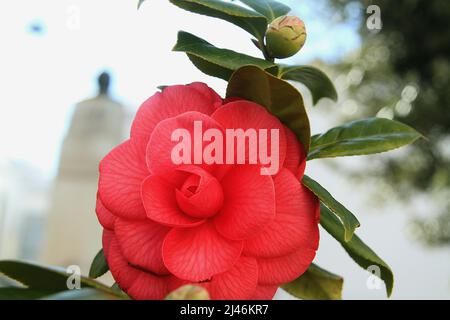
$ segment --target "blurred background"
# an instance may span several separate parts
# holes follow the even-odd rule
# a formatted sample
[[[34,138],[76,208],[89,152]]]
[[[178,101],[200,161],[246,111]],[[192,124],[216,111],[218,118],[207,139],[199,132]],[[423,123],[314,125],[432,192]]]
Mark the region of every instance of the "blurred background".
[[[140,10],[136,10],[137,0],[24,0],[0,2],[0,259],[25,259],[64,266],[79,265],[87,275],[90,262],[101,246],[100,228],[94,213],[98,162],[111,148],[126,138],[134,112],[142,102],[156,91],[158,86],[203,81],[223,95],[226,85],[224,81],[204,75],[193,66],[184,54],[171,52],[178,30],[189,31],[219,46],[258,56],[248,34],[225,22],[188,13],[162,0],[145,1]],[[324,186],[359,218],[362,227],[356,233],[391,266],[396,277],[393,299],[450,299],[450,283],[450,2],[446,0],[285,0],[305,22],[309,37],[302,51],[288,62],[317,65],[329,74],[339,92],[339,102],[323,100],[313,108],[309,90],[299,86],[310,114],[313,133],[319,133],[344,122],[370,116],[397,119],[414,127],[427,137],[411,146],[387,154],[311,161],[306,172]],[[326,232],[321,232],[321,242],[316,262],[321,266],[344,277],[344,299],[385,299],[384,287],[368,285],[370,273],[359,268]],[[277,298],[290,299],[289,294],[278,292]]]

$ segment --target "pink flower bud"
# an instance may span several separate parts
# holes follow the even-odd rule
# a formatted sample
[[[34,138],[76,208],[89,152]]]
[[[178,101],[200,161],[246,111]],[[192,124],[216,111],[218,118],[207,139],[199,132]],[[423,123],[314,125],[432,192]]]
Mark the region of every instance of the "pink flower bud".
[[[296,16],[281,16],[273,21],[270,25],[266,33],[266,43],[267,49],[270,55],[275,58],[285,58],[295,55],[303,46],[306,39],[306,32],[304,22]]]

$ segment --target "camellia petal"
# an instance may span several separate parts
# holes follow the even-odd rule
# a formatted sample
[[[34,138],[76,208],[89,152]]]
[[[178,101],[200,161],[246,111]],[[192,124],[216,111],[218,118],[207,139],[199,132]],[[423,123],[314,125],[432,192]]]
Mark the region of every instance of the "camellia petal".
[[[225,175],[221,182],[224,194],[225,200],[222,210],[215,218],[215,224],[219,232],[227,238],[239,240],[246,239],[254,236],[268,225],[275,217],[275,197],[274,184],[271,176],[267,175],[261,175],[260,166],[254,165],[236,165]]]
[[[260,257],[272,257],[284,255],[292,252],[301,247],[308,247],[312,249],[317,249],[319,234],[318,226],[316,218],[316,212],[319,205],[318,199],[305,187],[304,187],[288,169],[284,168],[280,172],[274,179],[276,206],[276,217],[267,227],[256,236],[245,241],[244,246],[244,254]]]
[[[110,270],[119,287],[134,299],[142,300],[147,299],[163,299],[168,292],[168,285],[171,280],[171,276],[158,276],[151,273],[140,270],[132,266],[125,258],[122,253],[117,239],[113,238],[110,247],[109,253],[107,259]]]
[[[216,214],[223,205],[224,197],[222,188],[218,180],[212,175],[198,166],[188,165],[183,165],[178,170],[192,174],[187,178],[181,188],[176,190],[176,197],[179,207],[188,215],[198,218],[206,218]]]
[[[106,229],[113,230],[114,228],[114,223],[116,218],[103,204],[100,199],[98,194],[97,193],[96,208],[95,212],[96,210],[97,217],[101,225]]]
[[[141,271],[131,266],[126,260],[121,252],[120,246],[116,238],[112,237],[109,247],[106,258],[107,258],[109,268],[114,278],[122,290],[126,290],[130,287],[137,278]]]
[[[147,142],[157,124],[164,120],[181,114],[190,111],[197,111],[210,116],[220,104],[220,98],[214,91],[204,84],[196,83],[189,85],[178,85],[166,87],[162,92],[157,93],[144,102],[140,107],[133,122],[131,130],[131,137],[141,137]]]
[[[258,266],[256,260],[250,257],[241,257],[234,266],[230,270],[212,277],[212,279],[206,288],[209,292],[212,299],[219,300],[242,300],[249,299],[254,293],[257,286],[258,278]]]
[[[305,272],[315,257],[316,251],[309,248],[301,248],[291,254],[273,258],[258,258],[259,278],[258,283],[264,285],[278,285],[290,282],[297,278]]]
[[[152,220],[167,226],[178,226],[185,227],[194,226],[203,223],[203,219],[193,218],[183,213],[178,207],[175,194],[175,187],[164,179],[158,176],[150,176],[142,183],[142,198],[148,218]]]
[[[129,219],[143,219],[146,217],[141,198],[141,185],[144,180],[149,174],[145,161],[145,145],[143,141],[138,139],[130,139],[115,148],[100,162],[99,191],[100,198],[105,207],[118,216]]]
[[[114,232],[110,230],[106,229],[104,229],[102,235],[102,245],[104,253],[104,256],[107,257],[109,251],[110,245],[114,237]]]
[[[204,83],[198,82],[194,82],[186,86],[188,87],[197,90],[197,92],[201,93],[204,97],[208,99],[213,106],[217,109],[218,108],[222,105],[223,101],[221,97],[213,90]]]
[[[301,181],[303,177],[305,171],[306,165],[306,159],[302,161],[299,166],[297,170],[297,172],[296,176],[299,181]]]
[[[223,136],[223,129],[215,120],[204,114],[197,112],[187,112],[175,117],[161,121],[155,128],[150,138],[147,148],[147,164],[150,171],[155,175],[161,175],[166,179],[176,183],[177,179],[171,179],[177,167],[183,164],[198,164],[203,168],[209,170],[213,170],[214,166],[210,165],[203,161],[203,148],[210,142],[203,142],[202,132],[211,129],[217,129]],[[183,151],[176,149],[181,146],[187,152],[186,158]]]
[[[164,299],[169,292],[168,287],[169,279],[173,276],[157,276],[141,271],[140,270],[137,278],[127,290],[127,294],[134,299],[139,300],[159,300]]]
[[[306,155],[303,147],[295,135],[292,130],[285,126],[286,142],[286,156],[284,164],[284,167],[290,170],[295,175],[300,174],[299,169],[302,166],[301,173],[302,176],[305,168],[306,160]]]
[[[166,266],[172,274],[182,279],[197,282],[207,280],[216,275],[224,272],[232,268],[239,258],[242,251],[242,241],[235,241],[226,239],[218,233],[212,223],[208,222],[193,228],[173,228],[167,235],[163,244],[163,259]]]
[[[157,274],[167,274],[169,273],[162,260],[162,245],[164,238],[170,229],[154,222],[150,220],[144,221],[127,220],[118,218],[115,224],[115,232],[116,238],[121,248],[121,251],[126,259],[132,264]]]
[[[253,295],[250,299],[251,300],[272,300],[277,291],[279,287],[276,285],[266,285],[268,286],[262,285],[258,285]]]
[[[286,156],[286,137],[284,127],[278,119],[261,106],[252,102],[241,100],[237,100],[224,105],[214,112],[211,117],[219,123],[227,130],[234,129],[241,129],[246,132],[248,130],[256,132],[257,148],[252,149],[259,154],[256,154],[257,164],[262,164],[266,167],[269,160],[274,164],[278,163],[278,170],[282,167]],[[235,142],[235,159],[237,159],[238,152],[246,151],[246,160],[251,160],[252,153],[250,148],[249,139],[246,139],[245,150],[238,148],[238,144]],[[266,145],[266,152],[262,152],[261,144]],[[273,146],[272,142],[272,134],[275,141],[278,145]],[[266,130],[266,135],[262,136],[262,130]],[[274,154],[271,153],[272,145],[274,150]],[[276,139],[275,133],[278,133],[278,139]],[[261,154],[265,155],[261,159]],[[255,163],[246,162],[254,165]],[[276,156],[277,160],[273,160]]]

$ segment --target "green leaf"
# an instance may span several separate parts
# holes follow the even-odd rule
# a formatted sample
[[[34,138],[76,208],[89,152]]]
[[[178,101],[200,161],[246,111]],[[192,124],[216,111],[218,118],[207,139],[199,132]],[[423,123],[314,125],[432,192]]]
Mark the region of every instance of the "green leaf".
[[[255,65],[272,73],[276,74],[278,69],[276,65],[268,61],[243,54],[238,53],[231,50],[217,48],[206,41],[187,32],[180,31],[178,34],[178,39],[177,43],[173,49],[174,51],[185,52],[196,67],[206,74],[228,80],[234,71],[245,65]]]
[[[90,267],[89,273],[89,277],[93,278],[97,278],[109,271],[109,267],[105,257],[104,253],[102,248],[97,254],[94,259]]]
[[[252,101],[266,107],[268,110],[293,131],[302,143],[308,153],[310,141],[310,125],[301,94],[291,85],[287,82],[276,77],[255,66],[244,66],[237,70],[232,76],[229,81],[227,89],[227,97],[237,97]]]
[[[308,155],[308,160],[319,158],[360,155],[364,155],[383,152],[398,148],[413,142],[423,136],[416,130],[402,123],[392,120],[381,118],[370,118],[366,119],[354,121],[342,126],[336,127],[322,134],[311,137],[311,149]]]
[[[269,23],[278,17],[285,15],[291,11],[291,8],[287,6],[282,3],[272,0],[239,0],[267,18]]]
[[[339,242],[354,261],[363,268],[366,269],[372,266],[378,266],[380,269],[380,278],[385,282],[388,298],[392,293],[394,282],[394,277],[392,271],[388,265],[355,234],[350,241],[346,242],[344,236],[345,231],[342,225],[338,219],[325,205],[321,205],[321,213],[320,222],[323,228]]]
[[[120,287],[117,282],[113,282],[115,283],[111,286],[111,289],[117,292],[123,292],[121,288]]]
[[[131,299],[120,287],[118,284],[118,283],[115,282],[111,287],[111,290],[117,295],[123,299]]]
[[[314,67],[310,66],[282,66],[280,72],[280,78],[288,80],[292,80],[304,84],[311,92],[314,105],[322,98],[329,98],[335,101],[337,101],[338,96],[335,88],[332,82],[325,73],[318,69]]]
[[[299,298],[309,300],[338,300],[342,299],[343,278],[342,277],[327,271],[312,263],[305,273],[295,280],[282,286],[283,289],[292,295]]]
[[[47,296],[41,300],[121,300],[121,298],[116,295],[110,294],[106,292],[95,289],[89,288],[84,289],[80,289],[68,290]]]
[[[254,36],[260,41],[264,39],[264,38],[268,23],[266,17],[256,12],[235,4],[217,0],[170,0],[170,2],[179,7],[192,12],[225,20],[245,30]]]
[[[2,260],[0,263],[0,273],[32,289],[41,289],[56,292],[67,290],[67,278],[72,275],[67,273],[64,269],[43,266],[36,264],[25,262],[9,260]],[[110,288],[92,279],[81,276],[80,279],[81,288],[89,287],[104,291],[108,293],[114,293]]]
[[[145,0],[139,0],[138,3],[137,8],[139,9]]]
[[[345,233],[344,241],[349,241],[352,237],[356,228],[360,226],[358,219],[346,208],[340,203],[324,188],[317,182],[304,174],[302,181],[303,185],[304,185],[310,190],[335,214],[340,218],[344,227]]]
[[[0,287],[0,300],[30,300],[39,299],[50,294],[54,292],[50,290],[34,289],[15,287]]]

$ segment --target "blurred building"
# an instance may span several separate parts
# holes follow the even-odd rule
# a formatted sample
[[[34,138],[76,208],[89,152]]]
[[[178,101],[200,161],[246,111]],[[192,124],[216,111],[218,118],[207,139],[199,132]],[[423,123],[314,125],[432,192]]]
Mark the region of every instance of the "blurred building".
[[[46,237],[43,247],[42,258],[43,262],[59,266],[80,265],[83,274],[87,274],[90,263],[95,255],[101,247],[101,227],[96,219],[95,208],[98,174],[98,163],[110,150],[124,140],[127,115],[123,106],[110,98],[108,94],[109,78],[108,74],[104,73],[99,77],[99,96],[81,102],[76,105],[69,131],[63,142],[58,171],[53,187],[47,225]]]
[[[24,162],[12,161],[0,161],[0,257],[8,259],[23,259],[32,260],[37,258],[36,254],[42,242],[43,236],[43,226],[45,214],[47,210],[48,194],[49,183],[37,169]]]

